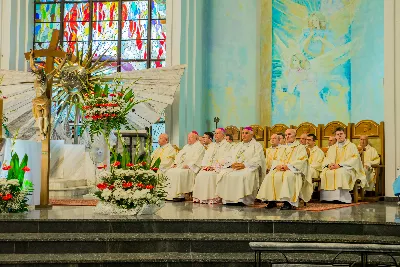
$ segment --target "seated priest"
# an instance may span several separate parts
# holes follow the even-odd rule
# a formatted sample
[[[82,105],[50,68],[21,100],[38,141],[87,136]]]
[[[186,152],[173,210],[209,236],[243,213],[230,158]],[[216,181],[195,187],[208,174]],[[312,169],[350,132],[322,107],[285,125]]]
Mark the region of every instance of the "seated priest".
[[[216,189],[217,175],[224,163],[224,159],[228,157],[232,147],[230,143],[225,140],[225,128],[218,128],[215,132],[214,139],[215,137],[215,144],[211,147],[207,149],[204,155],[202,162],[202,169],[197,175],[195,180],[195,184],[193,190],[193,202],[213,204],[219,203],[220,201],[216,194]]]
[[[284,210],[291,210],[298,206],[300,195],[305,202],[311,200],[312,190],[312,182],[308,175],[308,166],[307,162],[308,158],[306,148],[296,140],[296,131],[293,129],[287,129],[285,133],[287,145],[278,150],[277,159],[272,163],[271,170],[263,182],[258,193],[257,198],[268,202],[267,209],[277,207],[276,201],[282,201],[284,204],[281,209]]]
[[[286,143],[286,139],[284,134],[280,132],[276,134],[278,135],[280,139],[280,143],[281,145],[285,145]]]
[[[214,134],[211,132],[205,132],[202,138],[202,141],[201,142],[206,150],[209,148],[210,148],[214,145],[213,140]]]
[[[281,149],[280,140],[282,137],[276,134],[273,134],[270,139],[270,141],[271,147],[268,147],[266,150],[266,172],[268,173],[272,165],[272,162],[276,159],[279,147]]]
[[[328,145],[329,147],[334,145],[334,143],[335,145],[337,141],[335,136],[329,136],[328,143]]]
[[[200,171],[201,163],[205,150],[202,144],[198,141],[199,137],[196,131],[194,131],[188,134],[188,144],[184,146],[182,150],[181,149],[175,158],[174,164],[165,174],[167,177],[167,185],[165,189],[167,193],[167,200],[181,201],[185,201],[185,193],[189,193],[192,192],[194,181],[196,174]]]
[[[368,136],[367,135],[363,135],[361,136],[360,137],[360,142],[359,146],[363,152],[363,160],[364,170],[365,172],[368,185],[365,189],[368,191],[374,191],[375,189],[375,170],[370,166],[380,164],[380,157],[376,149],[369,144]]]
[[[307,146],[307,133],[302,133],[304,134],[301,134],[299,141],[301,145],[306,146]]]
[[[253,139],[254,133],[252,127],[245,127],[242,131],[242,142],[238,143],[231,152],[229,157],[226,158],[224,168],[217,176],[217,182],[216,193],[222,200],[223,204],[234,205],[253,205],[259,185],[259,181],[265,177],[266,169],[266,165],[264,153],[262,145]]]
[[[169,142],[169,138],[167,134],[164,133],[159,136],[158,141],[159,147],[152,153],[151,158],[151,164],[152,166],[159,157],[161,160],[159,168],[160,173],[164,173],[173,165],[176,154],[176,150]]]
[[[309,165],[309,175],[310,175],[312,179],[321,177],[320,176],[320,172],[322,171],[322,164],[324,160],[325,154],[317,145],[316,147],[316,143],[317,137],[313,134],[308,134],[307,137],[307,149],[309,149],[310,153],[308,161]]]
[[[321,201],[332,201],[340,203],[351,203],[351,199],[350,190],[353,190],[356,181],[360,179],[362,188],[366,185],[366,178],[358,150],[356,145],[347,140],[344,128],[338,127],[335,131],[335,135],[337,142],[328,149],[327,153],[322,165],[323,169],[320,176],[321,180]]]
[[[225,135],[225,139],[228,143],[232,143],[233,141],[233,136],[231,134],[227,134]]]

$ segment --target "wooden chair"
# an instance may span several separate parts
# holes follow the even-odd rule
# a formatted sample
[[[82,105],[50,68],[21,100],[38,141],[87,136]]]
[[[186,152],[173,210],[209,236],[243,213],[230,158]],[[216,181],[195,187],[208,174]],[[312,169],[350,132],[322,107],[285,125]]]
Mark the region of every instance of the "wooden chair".
[[[263,145],[264,151],[266,147],[266,129],[260,125],[251,125],[249,126],[253,128],[254,136],[254,138]]]
[[[351,128],[352,128],[350,140],[357,145],[359,144],[360,140],[360,136],[364,135],[368,136],[369,144],[376,149],[380,157],[380,164],[370,166],[375,169],[375,182],[376,180],[375,189],[375,196],[384,196],[385,192],[384,165],[385,154],[384,133],[384,121],[379,124],[371,120],[363,120],[355,124],[351,124]],[[360,155],[363,162],[364,162],[364,151],[360,151]]]
[[[232,125],[230,126],[225,127],[226,134],[231,134],[233,137],[233,141],[236,142],[240,142],[241,140],[241,130],[237,127]]]
[[[269,147],[270,143],[269,142],[270,138],[273,134],[282,133],[284,134],[287,129],[289,129],[289,127],[287,125],[283,124],[276,124],[271,127],[266,127],[266,135],[265,139],[266,147]]]

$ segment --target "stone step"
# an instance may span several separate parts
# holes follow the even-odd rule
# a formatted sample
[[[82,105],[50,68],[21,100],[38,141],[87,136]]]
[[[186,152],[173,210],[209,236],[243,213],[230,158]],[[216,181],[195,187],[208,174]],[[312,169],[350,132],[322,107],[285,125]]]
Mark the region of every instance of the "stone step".
[[[363,224],[351,221],[345,222],[304,221],[262,220],[236,220],[214,219],[203,220],[187,219],[167,219],[163,220],[153,216],[143,216],[139,217],[131,216],[117,216],[95,215],[89,214],[87,219],[83,220],[79,220],[72,217],[69,219],[40,219],[41,213],[32,213],[29,217],[21,219],[0,214],[0,233],[255,233],[294,234],[311,234],[354,235],[395,236],[400,237],[399,225],[388,223],[367,223]]]
[[[57,233],[21,233],[9,234],[5,233],[0,235],[0,254],[9,254],[66,253],[147,253],[170,252],[178,252],[187,253],[191,252],[204,253],[226,253],[251,252],[248,242],[261,242],[265,241],[282,242],[311,242],[332,243],[336,242],[357,243],[394,244],[400,244],[400,239],[396,237],[357,236],[351,235],[319,235],[271,234],[255,233],[251,234],[245,233],[227,233],[223,234],[209,233],[166,233],[162,234],[128,233],[65,233],[61,235]]]
[[[49,192],[49,197],[52,198],[58,198],[63,197],[67,198],[72,197],[79,197],[89,193],[89,191],[91,187],[89,186],[77,186],[79,187],[74,187],[59,189],[50,189]]]
[[[51,190],[55,190],[69,188],[73,188],[78,187],[87,186],[87,180],[85,179],[50,179],[49,182],[49,189]]]
[[[21,254],[17,256],[10,254],[4,254],[0,255],[0,264],[8,266],[63,266],[68,267],[72,266],[77,267],[83,266],[87,267],[91,266],[114,267],[141,266],[152,267],[250,267],[254,266],[254,253],[179,253],[171,252],[169,253],[115,253],[65,254]],[[302,253],[286,253],[288,263],[305,264],[332,264],[332,260],[336,254]],[[286,263],[285,257],[279,253],[263,253],[262,258],[264,263],[263,267],[271,266],[270,264]],[[360,259],[360,256],[356,254],[341,254],[335,261],[336,264],[345,264],[353,263]],[[370,264],[393,264],[392,259],[388,256],[371,255],[368,259]],[[398,263],[399,257],[395,257]]]

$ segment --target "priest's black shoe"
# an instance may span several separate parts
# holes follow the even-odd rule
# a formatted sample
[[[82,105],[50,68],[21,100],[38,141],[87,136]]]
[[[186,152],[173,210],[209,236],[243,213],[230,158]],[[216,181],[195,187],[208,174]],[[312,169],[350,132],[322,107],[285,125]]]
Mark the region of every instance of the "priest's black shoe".
[[[264,208],[269,209],[276,208],[277,206],[276,202],[275,201],[271,201],[269,202],[268,202],[267,206]]]
[[[279,209],[282,210],[292,210],[296,208],[294,207],[288,202],[284,202],[283,206]]]
[[[233,203],[230,202],[225,204],[227,206],[244,206],[246,205],[242,202]]]
[[[185,200],[185,198],[173,198],[173,202],[184,202]]]

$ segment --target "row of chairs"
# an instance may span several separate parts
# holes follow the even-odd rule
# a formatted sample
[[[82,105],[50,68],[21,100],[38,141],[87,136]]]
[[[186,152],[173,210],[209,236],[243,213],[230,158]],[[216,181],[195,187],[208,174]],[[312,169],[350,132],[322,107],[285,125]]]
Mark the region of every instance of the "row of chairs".
[[[272,135],[280,132],[283,133],[290,128],[297,130],[297,139],[304,133],[314,133],[317,137],[317,145],[326,152],[327,150],[329,137],[333,135],[336,128],[339,127],[343,127],[349,140],[357,145],[359,144],[360,136],[365,135],[369,136],[369,143],[377,150],[381,160],[380,164],[374,166],[376,179],[375,196],[384,196],[385,181],[384,176],[385,151],[384,128],[384,122],[377,123],[371,120],[363,120],[357,123],[350,123],[346,124],[339,121],[334,121],[324,124],[315,125],[309,122],[302,123],[296,126],[294,125],[276,124],[271,126],[251,125],[254,131],[255,139],[263,145],[264,149],[270,146],[269,140]],[[226,133],[232,135],[235,142],[239,142],[242,140],[241,135],[242,127],[231,125],[226,127],[225,126]],[[364,192],[357,183],[354,192],[354,201],[364,200]],[[361,159],[363,160],[363,152],[360,150]]]

